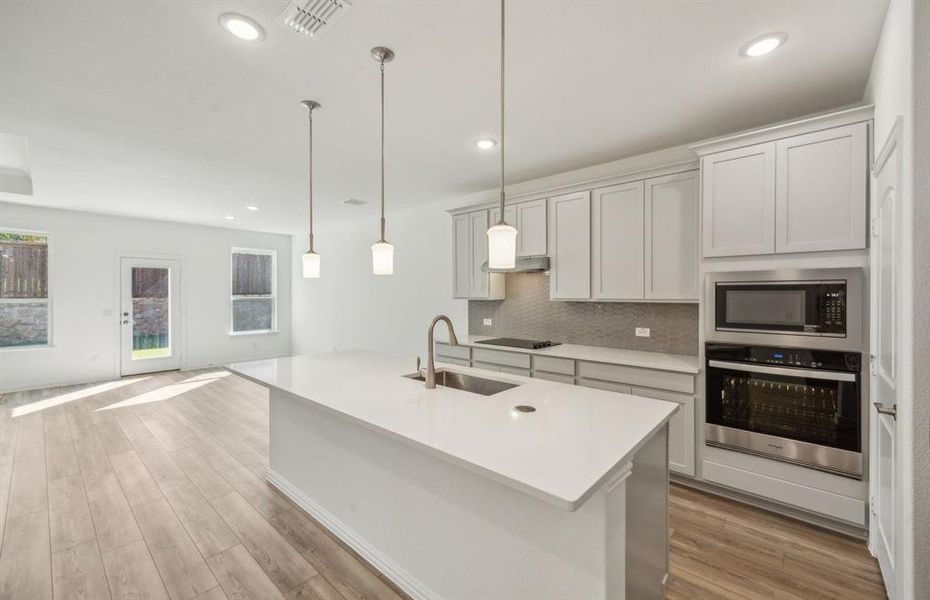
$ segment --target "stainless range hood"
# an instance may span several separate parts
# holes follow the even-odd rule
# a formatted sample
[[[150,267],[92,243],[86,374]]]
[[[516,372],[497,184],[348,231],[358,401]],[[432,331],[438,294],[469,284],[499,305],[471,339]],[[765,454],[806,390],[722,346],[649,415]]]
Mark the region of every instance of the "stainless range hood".
[[[549,271],[550,267],[550,258],[547,256],[536,256],[532,257],[516,257],[515,263],[515,267],[511,269],[490,269],[486,260],[481,267],[482,272],[489,273],[528,273]]]

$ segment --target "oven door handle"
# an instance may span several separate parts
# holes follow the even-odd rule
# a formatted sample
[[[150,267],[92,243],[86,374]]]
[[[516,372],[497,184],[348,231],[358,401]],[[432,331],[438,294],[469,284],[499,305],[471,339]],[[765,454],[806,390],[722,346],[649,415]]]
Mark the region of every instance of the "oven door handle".
[[[725,361],[711,360],[708,363],[710,367],[715,367],[747,372],[756,373],[825,380],[855,382],[858,377],[852,373],[830,371],[810,370],[806,369],[778,367],[759,365],[751,365],[743,363]]]

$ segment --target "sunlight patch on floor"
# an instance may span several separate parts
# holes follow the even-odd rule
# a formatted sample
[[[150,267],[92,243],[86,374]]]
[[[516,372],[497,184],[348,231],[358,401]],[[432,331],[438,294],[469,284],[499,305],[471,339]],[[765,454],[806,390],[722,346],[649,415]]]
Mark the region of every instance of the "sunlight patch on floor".
[[[164,401],[208,384],[230,374],[226,371],[221,371],[202,374],[189,378],[180,382],[164,386],[124,400],[96,409],[98,411],[122,408],[155,402]]]
[[[123,379],[96,385],[56,396],[21,406],[12,409],[11,416],[14,418],[23,416],[82,399],[98,394],[150,379],[150,376],[127,379]]]

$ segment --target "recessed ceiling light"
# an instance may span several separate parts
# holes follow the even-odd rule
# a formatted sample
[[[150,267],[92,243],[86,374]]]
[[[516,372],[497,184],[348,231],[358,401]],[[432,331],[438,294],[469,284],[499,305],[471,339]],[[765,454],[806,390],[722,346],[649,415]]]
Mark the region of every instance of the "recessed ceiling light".
[[[741,50],[742,55],[748,57],[757,57],[765,55],[773,51],[782,45],[787,40],[787,34],[783,33],[770,33],[755,39],[746,44]]]
[[[497,145],[497,141],[493,139],[481,139],[477,141],[476,140],[475,145],[480,149],[486,151],[493,149]]]
[[[229,33],[242,40],[253,42],[261,41],[265,36],[264,29],[254,20],[241,14],[233,13],[225,13],[219,17],[219,24]]]
[[[250,205],[246,207],[249,211],[257,211],[261,208],[259,206],[255,205]]]
[[[236,217],[232,215],[227,215],[223,217],[225,218],[224,219],[231,221],[236,219]]]

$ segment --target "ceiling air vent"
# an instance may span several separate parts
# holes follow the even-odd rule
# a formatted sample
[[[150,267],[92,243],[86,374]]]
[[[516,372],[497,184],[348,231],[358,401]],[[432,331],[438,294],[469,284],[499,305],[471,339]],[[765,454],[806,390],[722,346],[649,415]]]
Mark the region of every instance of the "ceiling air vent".
[[[296,31],[312,37],[316,37],[322,34],[352,6],[350,0],[291,0],[282,14],[284,23]]]

